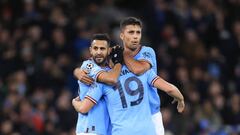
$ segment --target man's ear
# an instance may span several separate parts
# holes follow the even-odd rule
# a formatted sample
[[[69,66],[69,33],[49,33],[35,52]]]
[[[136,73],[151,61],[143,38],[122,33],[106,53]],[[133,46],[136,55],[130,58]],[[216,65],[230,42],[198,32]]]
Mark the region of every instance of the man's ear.
[[[92,48],[90,45],[89,50],[91,56],[92,54],[92,50],[91,52]]]
[[[120,39],[123,40],[123,33],[121,31],[120,35]]]
[[[112,48],[110,46],[108,49],[108,54],[109,56],[112,50]]]

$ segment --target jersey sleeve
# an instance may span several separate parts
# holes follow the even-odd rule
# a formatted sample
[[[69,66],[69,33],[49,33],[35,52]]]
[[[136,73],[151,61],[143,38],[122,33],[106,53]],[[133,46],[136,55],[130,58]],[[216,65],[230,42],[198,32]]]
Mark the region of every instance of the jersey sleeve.
[[[96,82],[90,86],[89,90],[86,95],[85,98],[86,98],[90,100],[94,103],[97,104],[97,103],[101,98],[102,97],[104,92],[103,91],[103,84],[99,83],[96,83]]]
[[[160,77],[151,69],[147,71],[146,74],[148,75],[146,75],[148,79],[147,80],[149,85],[152,86],[153,86],[154,82]]]
[[[84,61],[81,67],[81,69],[87,70],[88,72],[89,77],[93,78],[96,82],[97,77],[100,73],[104,72],[104,69],[103,69],[92,61],[90,60],[86,60],[88,61]]]
[[[155,52],[152,48],[148,47],[144,47],[139,53],[139,58],[138,56],[137,60],[144,60],[148,61],[151,65],[153,68],[155,66],[155,62],[153,61],[156,61],[156,56]]]

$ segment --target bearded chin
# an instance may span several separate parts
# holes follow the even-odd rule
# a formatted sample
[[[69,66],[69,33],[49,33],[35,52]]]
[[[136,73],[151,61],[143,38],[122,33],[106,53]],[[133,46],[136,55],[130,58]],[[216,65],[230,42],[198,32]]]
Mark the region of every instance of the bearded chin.
[[[134,51],[138,48],[130,48],[131,51]]]
[[[106,61],[106,59],[101,61],[97,61],[95,58],[94,60],[97,65],[104,65]]]

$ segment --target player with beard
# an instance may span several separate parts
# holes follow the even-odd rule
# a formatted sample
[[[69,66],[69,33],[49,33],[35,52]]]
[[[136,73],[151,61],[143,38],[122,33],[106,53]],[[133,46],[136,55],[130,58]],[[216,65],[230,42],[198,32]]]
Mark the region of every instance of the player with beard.
[[[85,70],[90,77],[97,81],[104,78],[110,84],[115,84],[117,81],[120,74],[121,68],[121,64],[123,60],[123,55],[122,57],[123,50],[124,49],[119,46],[113,48],[111,53],[115,53],[115,57],[112,61],[114,65],[112,69],[110,70],[108,58],[108,56],[110,53],[110,42],[108,36],[105,34],[97,34],[93,36],[93,37],[90,48],[89,49],[92,56],[89,60],[84,61],[80,69],[81,69]],[[78,113],[78,117],[76,129],[76,134],[79,135],[110,135],[111,133],[111,127],[109,119],[109,116],[104,99],[101,99],[96,106],[95,106],[87,113]],[[86,94],[91,87],[95,87],[95,84],[87,85],[78,81],[79,87],[79,96],[74,100],[82,100],[85,98]]]

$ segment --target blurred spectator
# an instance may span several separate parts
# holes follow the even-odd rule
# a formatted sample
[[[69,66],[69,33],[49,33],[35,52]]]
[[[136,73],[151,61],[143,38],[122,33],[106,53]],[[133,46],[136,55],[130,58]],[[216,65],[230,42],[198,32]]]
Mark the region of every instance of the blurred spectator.
[[[240,98],[239,94],[233,93],[230,98],[230,100],[227,104],[224,110],[223,115],[223,119],[225,124],[235,126],[239,125],[240,121]]]
[[[189,29],[185,31],[185,37],[183,42],[181,46],[181,50],[182,54],[188,61],[188,65],[190,66],[197,65],[201,65],[203,64],[205,59],[206,59],[206,51],[204,47],[204,45],[198,37],[195,31],[190,29]]]

